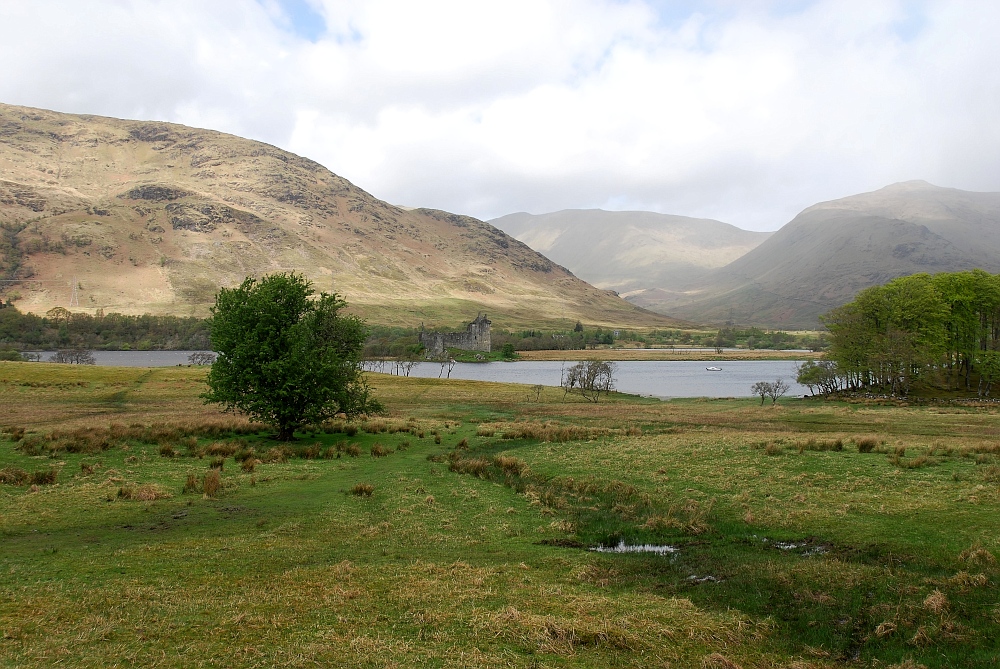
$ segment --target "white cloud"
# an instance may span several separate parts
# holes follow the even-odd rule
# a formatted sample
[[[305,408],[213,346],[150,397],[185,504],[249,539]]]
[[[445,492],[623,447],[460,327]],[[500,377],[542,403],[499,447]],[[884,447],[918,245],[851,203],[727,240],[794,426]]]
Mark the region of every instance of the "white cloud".
[[[671,3],[537,0],[502,3],[304,0],[326,23],[307,37],[294,34],[303,0],[294,21],[279,0],[43,1],[0,4],[0,57],[5,64],[0,101],[67,111],[175,121],[250,136],[307,155],[381,198],[403,204],[436,207],[486,218],[518,210],[542,212],[571,207],[637,208],[718,218],[747,227],[774,229],[808,204],[914,178],[966,189],[1000,190],[1000,80],[999,5],[990,2],[818,1],[811,3],[694,3],[682,14]]]

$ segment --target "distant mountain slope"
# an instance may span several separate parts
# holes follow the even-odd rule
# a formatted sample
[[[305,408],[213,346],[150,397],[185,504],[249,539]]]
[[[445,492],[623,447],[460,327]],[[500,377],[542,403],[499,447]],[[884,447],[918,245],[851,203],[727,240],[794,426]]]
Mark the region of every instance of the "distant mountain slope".
[[[377,199],[314,162],[265,144],[217,132],[164,123],[129,121],[0,105],[0,266],[1,279],[21,279],[20,284],[0,283],[0,293],[20,294],[19,308],[41,313],[55,306],[134,313],[206,314],[218,287],[235,285],[246,276],[291,269],[306,274],[320,289],[342,293],[356,310],[378,323],[456,325],[484,310],[501,326],[552,321],[626,325],[670,325],[670,319],[637,308],[607,291],[598,290],[491,225],[472,218],[426,209],[404,210]]]
[[[720,322],[732,319],[739,323],[788,328],[815,328],[820,315],[852,298],[858,290],[903,275],[963,270],[978,267],[991,272],[1000,272],[1000,193],[976,193],[934,186],[920,180],[892,185],[880,190],[810,206],[754,250],[706,276],[684,292],[648,291],[630,298],[639,304],[681,317],[696,315],[701,321]]]
[[[492,224],[550,258],[596,286],[615,290],[619,293],[688,284],[714,268],[720,267],[747,253],[765,240],[771,233],[749,232],[718,221],[637,211],[565,210],[541,215],[518,213],[491,220]]]

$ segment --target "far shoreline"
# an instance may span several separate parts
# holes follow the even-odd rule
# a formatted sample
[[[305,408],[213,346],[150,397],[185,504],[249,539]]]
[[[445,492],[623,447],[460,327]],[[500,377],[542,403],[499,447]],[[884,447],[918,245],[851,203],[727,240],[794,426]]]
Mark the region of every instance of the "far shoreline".
[[[591,360],[614,361],[727,361],[783,360],[805,360],[822,358],[823,352],[770,350],[744,350],[716,352],[712,351],[685,349],[643,349],[607,348],[606,349],[517,351],[520,361],[574,361]]]

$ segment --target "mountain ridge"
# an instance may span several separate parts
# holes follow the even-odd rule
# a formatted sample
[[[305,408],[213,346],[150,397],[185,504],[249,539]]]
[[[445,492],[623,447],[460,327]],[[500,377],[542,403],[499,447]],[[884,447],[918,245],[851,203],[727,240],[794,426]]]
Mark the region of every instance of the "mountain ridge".
[[[21,283],[4,285],[6,296],[19,292],[18,308],[41,313],[54,306],[135,313],[206,314],[218,287],[238,284],[245,276],[290,270],[302,272],[320,289],[342,293],[356,311],[378,323],[405,325],[420,323],[454,325],[487,310],[498,324],[582,321],[599,325],[669,326],[675,321],[633,306],[612,293],[589,286],[565,269],[489,224],[470,217],[425,208],[405,209],[382,201],[311,160],[250,139],[174,124],[71,114],[0,104],[0,214],[6,246],[0,270]]]

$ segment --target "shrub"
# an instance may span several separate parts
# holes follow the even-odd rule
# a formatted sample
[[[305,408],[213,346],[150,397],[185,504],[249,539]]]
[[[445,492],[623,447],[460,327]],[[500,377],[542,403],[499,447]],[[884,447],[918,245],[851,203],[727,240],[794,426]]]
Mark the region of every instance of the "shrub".
[[[327,421],[322,426],[323,431],[327,434],[333,434],[340,433],[344,431],[344,423],[341,421]]]
[[[356,443],[351,443],[344,448],[344,452],[351,457],[359,457],[361,453],[360,446]]]
[[[343,431],[347,436],[352,437],[357,435],[358,431],[358,427],[352,424],[345,426]]]
[[[26,484],[32,476],[26,471],[17,467],[9,466],[0,470],[0,484],[14,485],[18,486]]]
[[[371,446],[370,453],[372,457],[377,458],[384,457],[392,453],[392,450],[386,447],[378,442],[376,442]]]
[[[252,457],[246,459],[242,461],[241,465],[241,469],[243,472],[250,473],[254,472],[256,465],[261,461]]]
[[[30,482],[34,485],[50,485],[56,483],[57,475],[57,471],[53,468],[46,470],[41,470],[34,472],[31,476]]]
[[[159,453],[161,457],[172,458],[176,457],[178,455],[174,448],[172,444],[162,444],[159,449]]]
[[[221,456],[213,458],[210,462],[210,468],[214,470],[221,470],[224,468],[225,458]]]
[[[350,494],[360,497],[371,497],[374,492],[374,487],[372,484],[364,483],[357,483],[350,490]]]
[[[222,486],[220,472],[216,469],[212,469],[205,474],[203,480],[203,491],[206,496],[211,497],[215,497],[218,493]]]

